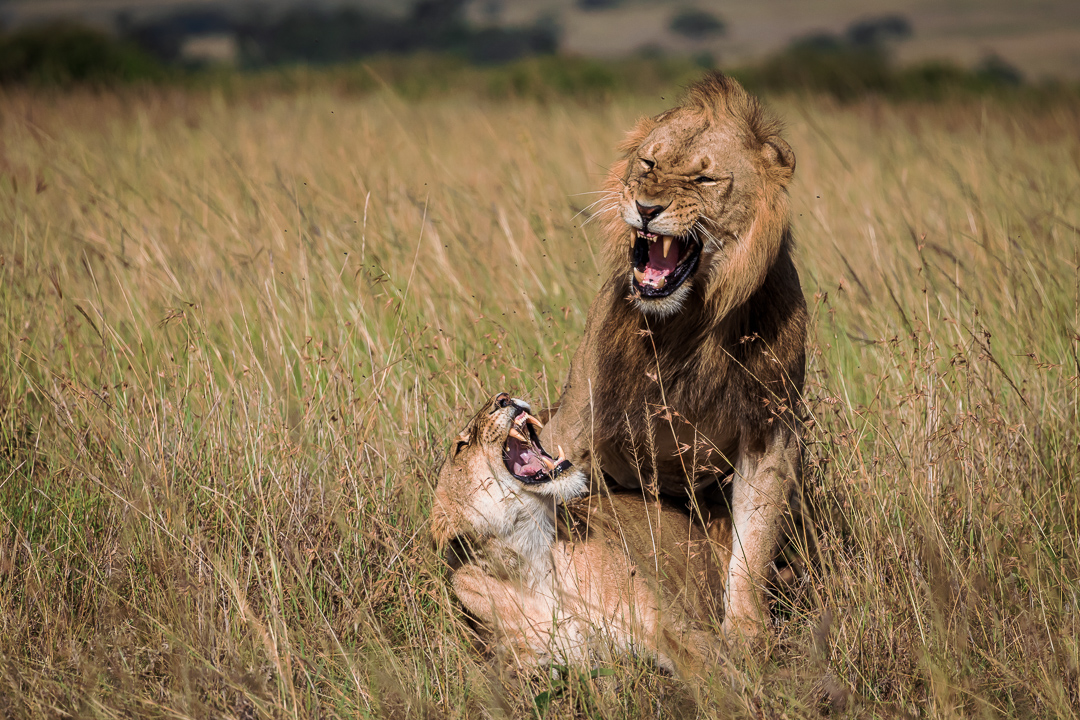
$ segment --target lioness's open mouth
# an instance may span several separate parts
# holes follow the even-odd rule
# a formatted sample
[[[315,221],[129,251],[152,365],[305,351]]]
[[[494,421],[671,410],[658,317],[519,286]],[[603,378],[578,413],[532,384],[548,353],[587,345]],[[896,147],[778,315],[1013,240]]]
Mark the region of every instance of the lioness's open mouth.
[[[670,295],[695,272],[699,263],[702,247],[701,243],[692,236],[680,236],[660,235],[638,230],[631,248],[631,263],[633,267],[633,290],[643,298],[661,298]]]
[[[560,447],[558,458],[553,458],[542,448],[537,431],[542,428],[542,423],[520,407],[509,430],[503,455],[506,467],[516,479],[525,484],[540,484],[553,480],[573,465],[565,458]]]

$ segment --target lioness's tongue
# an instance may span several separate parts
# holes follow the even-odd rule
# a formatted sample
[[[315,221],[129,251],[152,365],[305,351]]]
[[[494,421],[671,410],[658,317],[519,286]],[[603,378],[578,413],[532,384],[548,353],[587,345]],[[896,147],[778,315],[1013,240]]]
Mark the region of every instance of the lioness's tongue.
[[[672,240],[667,257],[664,256],[664,239],[661,237],[649,245],[649,259],[644,270],[644,283],[654,285],[659,280],[665,278],[677,267],[681,245],[678,240]]]
[[[507,445],[509,458],[511,463],[511,471],[516,475],[522,477],[532,476],[546,469],[539,459],[532,450],[513,437],[509,437]]]

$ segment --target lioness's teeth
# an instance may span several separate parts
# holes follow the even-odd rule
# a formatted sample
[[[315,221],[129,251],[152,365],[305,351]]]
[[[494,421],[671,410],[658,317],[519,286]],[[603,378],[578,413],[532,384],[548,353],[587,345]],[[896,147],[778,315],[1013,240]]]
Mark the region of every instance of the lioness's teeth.
[[[556,467],[556,463],[546,456],[542,454],[539,456],[542,463],[544,464],[545,468],[549,471]]]
[[[519,427],[525,424],[527,420],[528,416],[526,413],[520,413],[514,420],[514,425]]]
[[[563,450],[561,446],[557,446],[558,448],[558,455],[555,460],[555,464],[558,465],[566,461],[565,455]]]
[[[663,256],[666,258],[668,255],[673,241],[673,237],[665,235],[663,238]]]
[[[534,426],[539,430],[543,429],[543,424],[536,417],[529,415],[526,416],[526,421]]]
[[[643,282],[645,276],[643,272],[635,267],[634,270],[634,275],[635,279],[639,284]]]
[[[509,431],[509,436],[519,440],[523,442],[529,442],[527,438],[515,427],[511,427]]]

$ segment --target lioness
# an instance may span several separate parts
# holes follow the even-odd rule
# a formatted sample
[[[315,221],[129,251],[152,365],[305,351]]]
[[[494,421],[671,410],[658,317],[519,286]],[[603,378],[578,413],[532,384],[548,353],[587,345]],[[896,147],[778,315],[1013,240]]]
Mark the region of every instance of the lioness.
[[[779,134],[779,126],[737,82],[720,74],[711,74],[690,88],[681,106],[639,122],[620,148],[625,156],[614,166],[606,186],[611,210],[605,220],[610,272],[589,310],[584,340],[575,354],[557,409],[541,436],[546,447],[562,446],[575,467],[598,468],[624,488],[650,487],[681,498],[730,477],[729,497],[734,529],[723,626],[725,634],[756,634],[763,628],[765,575],[776,552],[782,513],[800,474],[801,448],[794,409],[803,389],[807,312],[792,254],[787,187],[796,166],[792,150]]]
[[[588,486],[584,474],[561,457],[553,458],[540,445],[537,429],[541,426],[526,403],[501,392],[486,403],[456,440],[439,474],[431,518],[431,531],[438,546],[449,551],[453,590],[466,609],[494,636],[496,648],[526,667],[547,664],[583,664],[606,647],[652,657],[663,669],[682,675],[694,674],[717,655],[717,639],[703,627],[719,611],[728,551],[712,543],[687,514],[629,493],[571,501]],[[720,519],[711,525],[718,536],[727,537],[731,528]]]

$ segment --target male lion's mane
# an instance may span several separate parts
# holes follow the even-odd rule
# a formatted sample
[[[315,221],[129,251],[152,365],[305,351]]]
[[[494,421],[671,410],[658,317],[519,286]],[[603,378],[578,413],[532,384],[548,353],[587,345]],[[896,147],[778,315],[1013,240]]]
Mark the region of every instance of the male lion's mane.
[[[605,217],[606,255],[612,270],[600,294],[612,297],[598,335],[606,340],[591,349],[600,355],[594,405],[596,438],[613,440],[630,425],[635,444],[644,442],[646,408],[675,407],[687,421],[722,413],[724,422],[736,423],[740,432],[758,435],[773,422],[791,423],[804,379],[806,308],[791,255],[793,249],[786,182],[793,173],[794,159],[784,142],[773,148],[782,126],[733,80],[713,73],[690,88],[680,108],[640,120],[619,147],[623,158],[612,167],[604,189],[617,192],[643,141],[679,109],[699,111],[703,122],[713,122],[725,115],[742,125],[746,153],[785,153],[789,155],[766,171],[761,193],[743,213],[751,218],[742,236],[731,239],[719,261],[699,272],[706,282],[697,284],[684,312],[658,322],[647,317],[631,303],[622,301],[630,292],[629,279],[624,269],[626,248],[633,229],[614,211]]]
[[[802,472],[797,409],[805,375],[806,306],[794,264],[787,186],[794,173],[795,158],[774,120],[734,81],[715,73],[691,87],[682,104],[658,116],[640,120],[620,147],[623,154],[606,183],[610,208],[603,224],[610,272],[589,309],[584,339],[576,352],[557,409],[541,435],[546,445],[562,447],[574,466],[591,469],[595,488],[602,475],[620,485],[685,498],[688,492],[711,506],[721,499],[707,489],[721,479],[732,520],[732,556],[725,593],[724,633],[757,634],[764,624],[766,601],[763,591],[780,538],[784,511]],[[676,246],[680,254],[672,270],[667,255]],[[677,283],[664,294],[656,278]],[[653,264],[658,249],[669,265]],[[649,253],[642,270],[642,249]]]

